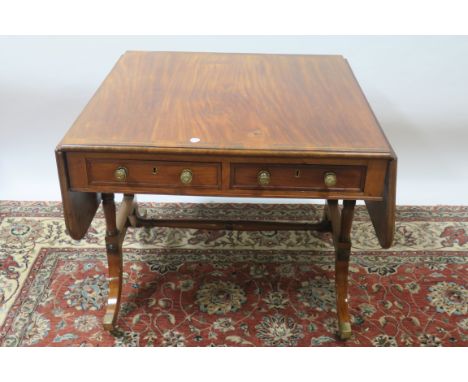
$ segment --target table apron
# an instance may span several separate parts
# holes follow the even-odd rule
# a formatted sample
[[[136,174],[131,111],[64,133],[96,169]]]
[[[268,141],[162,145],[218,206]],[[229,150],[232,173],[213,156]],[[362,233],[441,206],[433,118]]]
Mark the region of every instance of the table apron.
[[[379,201],[383,198],[384,183],[388,161],[384,159],[304,158],[273,158],[184,155],[152,155],[125,153],[68,152],[66,156],[68,183],[69,190],[76,192],[155,194],[176,195],[244,197],[299,198],[364,200]],[[323,176],[330,173],[336,177],[336,185],[326,186]],[[123,167],[125,179],[117,180],[114,171]],[[259,177],[261,172],[266,173],[266,183],[260,183]],[[183,171],[189,177],[184,184],[181,179]]]

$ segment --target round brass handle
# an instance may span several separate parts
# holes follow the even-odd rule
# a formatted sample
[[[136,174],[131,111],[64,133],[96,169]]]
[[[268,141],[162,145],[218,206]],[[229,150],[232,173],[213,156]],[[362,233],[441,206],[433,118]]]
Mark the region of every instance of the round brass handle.
[[[189,169],[183,169],[180,175],[180,179],[183,184],[189,184],[192,182],[193,176],[192,171]]]
[[[262,170],[258,172],[257,178],[259,185],[264,186],[269,184],[271,179],[271,175],[268,171],[264,170]]]
[[[324,176],[324,182],[327,187],[332,187],[336,186],[337,182],[337,178],[335,173],[333,172],[326,172]]]
[[[125,181],[127,177],[128,173],[128,170],[124,167],[119,167],[115,170],[114,175],[115,179],[119,181]]]

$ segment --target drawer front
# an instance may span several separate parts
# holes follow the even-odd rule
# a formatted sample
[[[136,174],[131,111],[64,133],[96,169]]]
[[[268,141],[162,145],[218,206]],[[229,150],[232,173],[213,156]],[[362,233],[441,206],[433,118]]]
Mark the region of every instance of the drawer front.
[[[260,164],[231,164],[231,172],[230,187],[236,189],[258,189],[281,190],[304,190],[327,191],[351,191],[358,192],[363,191],[365,183],[366,171],[366,166],[336,165],[306,165],[274,164],[270,165],[262,163]]]
[[[220,188],[220,163],[204,163],[165,161],[109,159],[86,158],[86,170],[89,186],[96,186],[115,185],[160,188]]]

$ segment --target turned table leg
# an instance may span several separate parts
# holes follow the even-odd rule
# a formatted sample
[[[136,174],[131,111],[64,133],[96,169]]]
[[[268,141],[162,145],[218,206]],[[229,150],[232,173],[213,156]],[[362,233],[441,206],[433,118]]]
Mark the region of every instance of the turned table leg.
[[[343,209],[341,213],[336,200],[328,201],[328,206],[327,213],[332,225],[333,240],[335,248],[335,281],[337,309],[339,332],[340,339],[346,340],[351,336],[351,329],[350,318],[348,308],[348,276],[349,262],[351,247],[350,234],[356,201],[343,200]]]
[[[122,286],[122,271],[123,267],[122,246],[127,227],[130,223],[128,217],[132,215],[136,207],[133,199],[133,195],[125,195],[121,206],[117,214],[113,193],[102,193],[103,206],[106,224],[106,234],[105,238],[108,263],[109,283],[109,291],[106,311],[103,322],[104,329],[110,331],[116,331],[116,324],[120,306]]]

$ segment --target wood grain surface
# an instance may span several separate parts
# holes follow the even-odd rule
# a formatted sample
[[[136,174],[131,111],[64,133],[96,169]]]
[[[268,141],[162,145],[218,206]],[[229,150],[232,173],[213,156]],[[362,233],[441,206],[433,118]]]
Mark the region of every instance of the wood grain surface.
[[[323,152],[369,154],[384,158],[393,157],[393,152],[375,118],[346,60],[339,56],[197,53],[156,52],[127,52],[120,59],[59,145],[59,149],[100,149],[152,151],[177,149],[192,150],[199,152],[216,151],[245,154],[247,150],[254,152],[298,152],[314,154]]]

